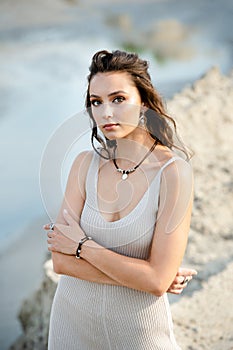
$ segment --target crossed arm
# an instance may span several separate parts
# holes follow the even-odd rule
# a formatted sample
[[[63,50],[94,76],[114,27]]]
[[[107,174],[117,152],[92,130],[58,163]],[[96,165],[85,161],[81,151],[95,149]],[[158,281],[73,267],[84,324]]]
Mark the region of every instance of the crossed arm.
[[[116,285],[120,285],[154,294],[158,297],[167,291],[177,294],[186,286],[181,284],[185,276],[191,278],[197,271],[189,269],[179,269],[186,247],[190,221],[192,202],[192,175],[190,167],[187,163],[180,161],[165,168],[161,182],[160,202],[156,226],[152,243],[150,256],[148,260],[137,259],[121,255],[100,246],[94,241],[85,242],[81,251],[81,259],[77,260],[74,256],[77,248],[77,242],[86,235],[79,225],[78,218],[81,213],[85,198],[84,190],[85,174],[88,168],[89,154],[83,153],[76,160],[71,170],[67,185],[66,194],[57,221],[54,231],[48,233],[49,250],[52,251],[52,255],[55,272],[94,282]],[[73,185],[79,178],[79,186]],[[82,166],[82,177],[79,171]],[[45,225],[45,229],[49,229],[49,225]]]

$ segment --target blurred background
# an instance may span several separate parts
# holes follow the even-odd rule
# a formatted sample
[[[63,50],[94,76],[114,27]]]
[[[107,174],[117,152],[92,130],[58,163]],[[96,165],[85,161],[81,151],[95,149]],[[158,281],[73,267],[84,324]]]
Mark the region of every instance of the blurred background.
[[[137,52],[144,58],[150,60],[150,71],[154,84],[165,99],[169,99],[186,86],[191,84],[213,66],[219,67],[222,73],[227,74],[232,69],[233,47],[232,25],[233,21],[233,4],[231,0],[137,0],[133,1],[111,0],[52,0],[48,1],[42,0],[0,0],[0,143],[0,173],[1,195],[0,210],[1,214],[0,247],[1,276],[4,274],[1,284],[1,302],[0,349],[5,350],[22,332],[16,317],[20,303],[39,283],[46,246],[46,240],[43,232],[33,229],[50,220],[46,211],[41,197],[39,179],[41,159],[45,148],[54,133],[67,119],[83,110],[87,84],[86,79],[92,55],[99,49],[122,49]],[[89,139],[84,139],[81,148],[89,147]],[[30,264],[30,275],[26,270]]]

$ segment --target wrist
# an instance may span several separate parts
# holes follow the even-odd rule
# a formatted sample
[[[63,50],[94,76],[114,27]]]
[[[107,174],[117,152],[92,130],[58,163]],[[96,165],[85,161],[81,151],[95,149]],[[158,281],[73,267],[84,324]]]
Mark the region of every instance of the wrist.
[[[79,240],[78,246],[76,250],[76,258],[79,259],[81,258],[80,254],[81,254],[82,247],[85,242],[92,240],[92,237],[88,236],[83,237],[80,241]]]
[[[80,256],[81,256],[81,258],[91,263],[97,259],[98,259],[100,250],[101,250],[104,248],[101,246],[92,239],[93,240],[90,240],[86,241],[82,248]]]

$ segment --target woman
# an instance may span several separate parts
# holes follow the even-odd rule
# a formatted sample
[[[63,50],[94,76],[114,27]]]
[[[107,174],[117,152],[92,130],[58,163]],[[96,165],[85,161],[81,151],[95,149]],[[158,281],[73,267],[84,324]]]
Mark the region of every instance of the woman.
[[[55,272],[62,275],[54,299],[51,315],[49,337],[49,349],[90,350],[124,349],[129,350],[180,349],[175,340],[172,327],[172,321],[166,291],[179,294],[196,272],[192,270],[179,270],[186,247],[190,223],[193,189],[191,168],[188,162],[173,152],[176,147],[187,155],[186,150],[174,144],[175,122],[166,114],[161,100],[153,86],[148,71],[148,64],[136,55],[120,51],[100,51],[93,56],[88,81],[86,105],[92,124],[92,143],[94,150],[81,153],[74,162],[69,175],[64,199],[56,224],[49,224],[44,227],[48,231],[48,243],[52,256]]]

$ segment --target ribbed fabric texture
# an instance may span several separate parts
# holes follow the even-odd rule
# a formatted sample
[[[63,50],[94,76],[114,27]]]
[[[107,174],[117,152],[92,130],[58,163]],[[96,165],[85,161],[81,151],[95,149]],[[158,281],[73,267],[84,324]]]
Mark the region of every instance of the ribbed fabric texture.
[[[174,338],[172,320],[168,301],[166,293],[161,297],[157,297],[145,292],[138,291],[125,287],[100,284],[81,280],[67,276],[61,276],[54,299],[51,313],[48,350],[176,350],[180,349]],[[104,219],[98,209],[97,185],[98,181],[99,156],[94,153],[86,180],[86,201],[82,214],[80,224],[85,233],[90,236],[98,243],[118,253],[132,257],[144,259],[148,257],[150,246],[154,231],[158,206],[160,181],[162,170],[169,164],[180,157],[173,157],[162,166],[137,206],[126,216],[118,221],[108,222]]]

